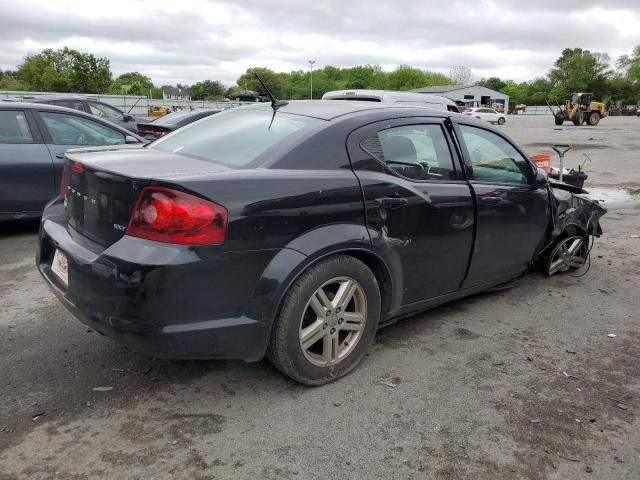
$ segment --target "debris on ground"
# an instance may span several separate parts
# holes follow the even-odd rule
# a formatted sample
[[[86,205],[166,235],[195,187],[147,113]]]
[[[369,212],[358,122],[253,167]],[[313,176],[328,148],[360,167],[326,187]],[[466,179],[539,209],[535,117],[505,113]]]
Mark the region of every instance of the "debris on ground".
[[[563,371],[563,375],[568,378],[572,378],[578,380],[579,380],[579,378],[573,375],[569,374],[565,371]]]
[[[610,333],[607,336],[610,338],[616,338],[617,336],[616,334]]]
[[[113,390],[113,387],[93,387],[93,389],[91,390],[98,392],[105,392]]]
[[[584,467],[585,472],[587,473],[591,473],[593,472],[593,468],[590,466],[588,465]]]
[[[396,388],[398,385],[398,383],[395,383],[391,381],[382,380],[377,382],[378,384],[386,386],[392,388]]]
[[[530,419],[530,423],[537,424],[541,423],[541,422],[540,418],[536,417]]]

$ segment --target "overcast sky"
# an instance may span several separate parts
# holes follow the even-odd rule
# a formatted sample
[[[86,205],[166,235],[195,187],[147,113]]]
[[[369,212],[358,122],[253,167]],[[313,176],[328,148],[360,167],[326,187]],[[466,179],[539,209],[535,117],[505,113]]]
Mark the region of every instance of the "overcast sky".
[[[316,68],[326,65],[349,66],[361,64],[380,64],[387,71],[402,63],[444,73],[455,65],[465,65],[471,68],[475,79],[492,76],[524,81],[546,73],[564,47],[579,47],[609,54],[613,61],[640,43],[640,0],[506,0],[370,1],[350,0],[244,0],[240,2],[197,0],[112,0],[99,2],[92,0],[0,0],[0,69],[12,69],[19,65],[26,54],[66,46],[109,58],[114,76],[129,71],[138,71],[151,77],[155,84],[193,83],[205,79],[217,79],[230,86],[249,66],[265,66],[277,71],[309,69],[308,60],[316,60]]]

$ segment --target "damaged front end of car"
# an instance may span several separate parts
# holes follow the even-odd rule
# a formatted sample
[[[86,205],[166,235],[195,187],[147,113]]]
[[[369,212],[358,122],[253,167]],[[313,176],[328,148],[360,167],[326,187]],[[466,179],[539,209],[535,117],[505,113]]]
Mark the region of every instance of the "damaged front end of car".
[[[608,211],[600,205],[598,201],[590,198],[587,191],[561,182],[549,181],[548,185],[550,212],[551,218],[549,232],[545,245],[538,253],[536,261],[547,275],[578,269],[584,266],[588,259],[591,247],[589,245],[591,237],[599,237],[603,232],[599,220]]]

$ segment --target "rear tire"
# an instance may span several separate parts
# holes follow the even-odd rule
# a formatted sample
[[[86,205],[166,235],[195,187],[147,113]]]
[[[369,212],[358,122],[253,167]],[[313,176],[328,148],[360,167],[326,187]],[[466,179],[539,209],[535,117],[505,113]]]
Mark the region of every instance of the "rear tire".
[[[573,120],[574,125],[579,126],[584,122],[584,118],[583,111],[581,110],[579,110],[574,113]]]
[[[587,117],[587,121],[588,125],[592,126],[596,126],[599,123],[600,119],[600,114],[596,111],[592,111]]]
[[[285,296],[274,324],[266,356],[277,369],[297,382],[311,386],[326,384],[346,375],[354,369],[363,358],[374,338],[379,321],[381,300],[379,287],[375,276],[363,262],[347,255],[335,255],[312,265],[294,282]],[[348,303],[340,303],[341,299],[346,299]]]
[[[241,101],[240,97],[236,97],[235,100],[236,102],[240,102]]]
[[[504,117],[500,117],[497,122],[499,125],[503,125],[505,122],[506,121]]]

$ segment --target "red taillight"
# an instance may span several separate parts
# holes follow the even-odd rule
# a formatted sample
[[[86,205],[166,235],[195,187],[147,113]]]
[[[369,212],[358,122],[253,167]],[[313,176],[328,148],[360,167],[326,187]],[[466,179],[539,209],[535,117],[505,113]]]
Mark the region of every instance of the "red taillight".
[[[80,174],[84,173],[84,171],[85,169],[83,164],[78,162],[71,162],[70,165],[71,165],[71,169],[72,171]]]
[[[63,165],[61,180],[60,185],[59,195],[60,197],[64,197],[66,193],[68,182],[68,175],[66,167]]]
[[[145,187],[141,193],[133,212],[131,219],[126,231],[127,235],[158,241],[177,244],[199,245],[208,244],[222,244],[225,240],[228,216],[226,208],[213,202],[182,192],[160,187]]]

